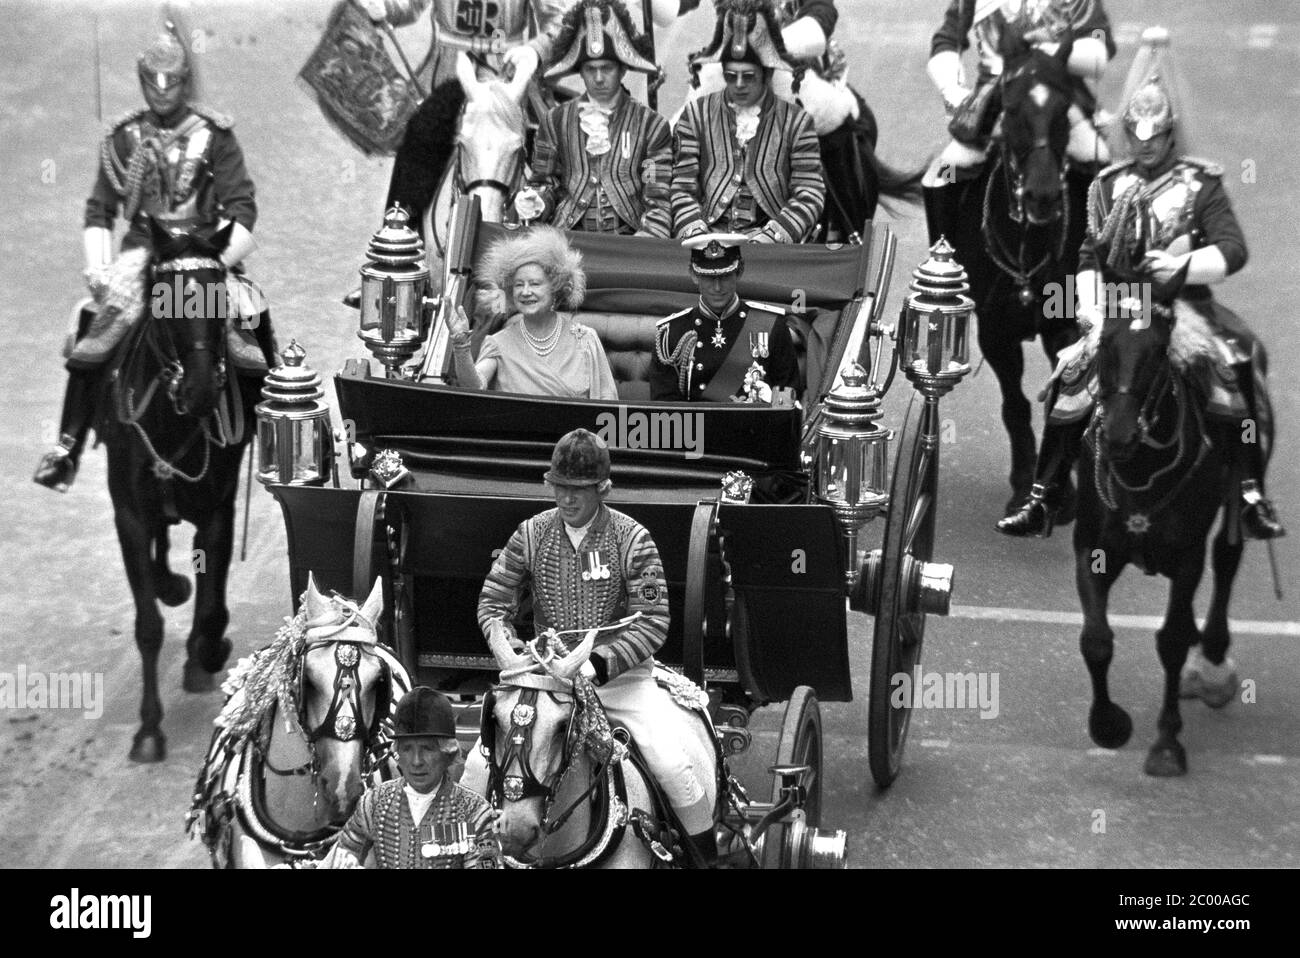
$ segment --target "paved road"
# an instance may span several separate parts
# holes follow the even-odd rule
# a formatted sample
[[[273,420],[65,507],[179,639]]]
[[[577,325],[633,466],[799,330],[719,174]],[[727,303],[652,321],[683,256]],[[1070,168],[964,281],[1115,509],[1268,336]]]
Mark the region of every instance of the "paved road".
[[[1279,547],[1290,595],[1274,602],[1261,549],[1250,549],[1232,612],[1252,630],[1238,632],[1234,653],[1257,698],[1214,713],[1196,704],[1185,712],[1191,775],[1172,783],[1143,777],[1140,762],[1153,734],[1160,673],[1149,621],[1163,608],[1163,584],[1131,573],[1115,591],[1114,610],[1136,618],[1119,632],[1113,689],[1135,718],[1135,740],[1119,753],[1092,750],[1084,729],[1089,686],[1078,656],[1068,537],[1015,545],[992,533],[1006,470],[992,376],[984,371],[947,403],[938,551],[958,567],[956,615],[929,627],[926,670],[998,673],[998,716],[951,710],[917,713],[903,774],[888,794],[877,794],[866,771],[864,703],[871,631],[865,618],[852,631],[856,702],[827,707],[827,820],[850,830],[853,865],[1294,866],[1300,862],[1300,694],[1296,692],[1298,620],[1294,538]],[[9,494],[1,525],[0,589],[12,599],[0,633],[0,670],[102,672],[106,697],[101,718],[47,710],[0,713],[0,834],[6,835],[0,865],[203,866],[205,852],[182,838],[181,820],[219,698],[179,691],[180,649],[189,611],[170,609],[163,659],[169,761],[146,769],[124,761],[137,710],[138,666],[131,636],[133,615],[112,530],[102,454],[89,454],[74,494],[58,498],[29,483],[34,457],[53,431],[63,381],[56,356],[66,314],[79,284],[80,218],[97,148],[90,11],[98,8],[105,118],[138,101],[131,63],[142,41],[140,4],[9,4],[0,45],[0,287],[7,293],[0,328],[9,347],[0,410],[0,472]],[[318,368],[331,370],[359,351],[339,295],[353,282],[386,185],[387,161],[362,159],[329,130],[292,80],[320,32],[327,2],[203,4],[207,100],[232,113],[259,190],[261,248],[249,265],[272,298],[279,330],[305,341]],[[1292,210],[1300,193],[1289,149],[1297,124],[1300,11],[1286,2],[1190,3],[1113,0],[1122,51],[1102,93],[1113,101],[1142,25],[1167,22],[1196,100],[1194,152],[1220,161],[1253,249],[1250,267],[1224,287],[1224,299],[1250,320],[1272,348],[1283,447],[1272,485],[1297,525],[1300,474],[1286,424],[1297,420],[1300,392],[1286,378],[1300,360],[1288,320],[1299,295]],[[941,144],[939,106],[923,75],[926,42],[942,5],[849,1],[840,4],[855,80],[879,114],[883,153],[895,163],[917,162]],[[240,655],[267,642],[289,604],[283,534],[271,497],[254,490],[248,560],[231,574],[232,636]],[[901,215],[898,285],[924,253],[924,226],[915,211]],[[699,42],[706,17],[698,12],[665,37],[671,68]],[[759,716],[759,743],[770,745],[779,709]],[[676,102],[683,83],[674,77],[661,102]],[[907,387],[899,385],[889,407],[895,417]]]

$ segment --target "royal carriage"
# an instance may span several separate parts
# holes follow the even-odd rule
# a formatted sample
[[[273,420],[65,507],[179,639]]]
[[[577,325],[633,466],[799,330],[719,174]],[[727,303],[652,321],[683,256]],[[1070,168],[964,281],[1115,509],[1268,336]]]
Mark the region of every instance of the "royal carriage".
[[[377,373],[369,358],[349,361],[334,379],[343,429],[334,437],[317,378],[295,356],[272,374],[259,416],[260,477],[283,508],[294,597],[302,594],[310,571],[320,586],[364,596],[377,576],[386,591],[384,637],[417,681],[460,697],[467,744],[477,730],[481,697],[497,676],[474,613],[492,558],[520,521],[552,505],[541,482],[556,438],[581,425],[605,437],[611,446],[613,490],[608,502],[647,526],[659,547],[670,592],[672,628],[659,657],[705,688],[724,754],[735,759],[751,747],[750,715],[761,706],[787,702],[763,794],[734,790],[722,842],[730,862],[796,867],[843,865],[844,833],[820,829],[824,754],[819,701],[851,700],[849,615],[874,616],[869,719],[871,773],[883,788],[898,774],[911,709],[890,707],[890,679],[918,664],[927,615],[947,613],[954,569],[934,560],[939,399],[966,374],[969,309],[962,272],[942,243],[916,272],[897,329],[884,322],[896,241],[887,229],[869,230],[863,246],[750,246],[741,296],[786,306],[806,381],[802,406],[650,402],[646,379],[656,319],[694,302],[684,253],[677,241],[570,233],[585,262],[589,294],[577,318],[600,334],[619,384],[619,403],[467,391],[448,383],[447,315],[469,297],[472,265],[504,227],[482,221],[472,198],[457,209],[438,295],[428,295],[430,270],[417,236],[392,212],[372,241],[363,274],[359,335],[384,368]],[[881,399],[900,368],[917,391],[897,429],[881,426]],[[869,549],[862,530],[883,514],[881,546]],[[890,482],[889,441],[898,441]],[[332,439],[347,446],[337,463]]]

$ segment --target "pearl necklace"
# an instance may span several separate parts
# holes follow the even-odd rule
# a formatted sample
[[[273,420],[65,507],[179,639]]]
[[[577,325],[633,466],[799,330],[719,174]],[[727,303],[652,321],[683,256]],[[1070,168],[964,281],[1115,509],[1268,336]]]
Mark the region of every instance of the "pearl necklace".
[[[544,358],[554,351],[558,346],[563,328],[561,318],[557,315],[555,319],[553,330],[543,338],[536,337],[529,331],[526,321],[521,318],[520,323],[521,331],[526,341],[539,356]]]

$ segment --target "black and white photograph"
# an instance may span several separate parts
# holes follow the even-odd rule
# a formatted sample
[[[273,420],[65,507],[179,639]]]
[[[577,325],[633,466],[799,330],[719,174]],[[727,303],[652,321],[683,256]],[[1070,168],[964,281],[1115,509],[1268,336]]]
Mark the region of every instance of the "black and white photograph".
[[[1300,866],[1300,512],[1297,241],[1300,7],[1275,0],[0,0],[0,324],[7,346],[0,419],[6,499],[0,584],[12,603],[0,640],[0,867],[63,871],[24,923],[150,937],[149,894],[115,898],[100,869],[971,870],[969,885],[1095,883],[1084,934],[1205,933],[1221,944],[1262,925],[1249,876]]]

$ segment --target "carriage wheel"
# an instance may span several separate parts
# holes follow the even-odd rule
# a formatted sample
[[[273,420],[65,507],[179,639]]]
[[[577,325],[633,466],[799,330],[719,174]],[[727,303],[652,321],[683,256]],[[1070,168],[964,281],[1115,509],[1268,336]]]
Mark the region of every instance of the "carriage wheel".
[[[813,690],[807,686],[797,686],[793,692],[785,710],[774,765],[809,765],[810,769],[803,781],[808,793],[805,804],[806,825],[812,829],[820,824],[823,758],[822,723],[818,701]],[[763,868],[784,868],[791,867],[785,847],[785,826],[773,823],[766,832],[763,851]],[[780,798],[780,779],[774,776],[771,800],[775,804]]]
[[[892,483],[882,549],[874,553],[863,574],[873,578],[876,599],[872,602],[875,619],[871,666],[868,723],[869,764],[874,780],[881,789],[889,786],[899,772],[911,714],[911,696],[899,707],[892,706],[893,677],[902,673],[911,677],[921,658],[927,611],[922,597],[921,576],[933,554],[939,459],[937,434],[927,446],[923,432],[924,400],[914,395],[905,414]]]

